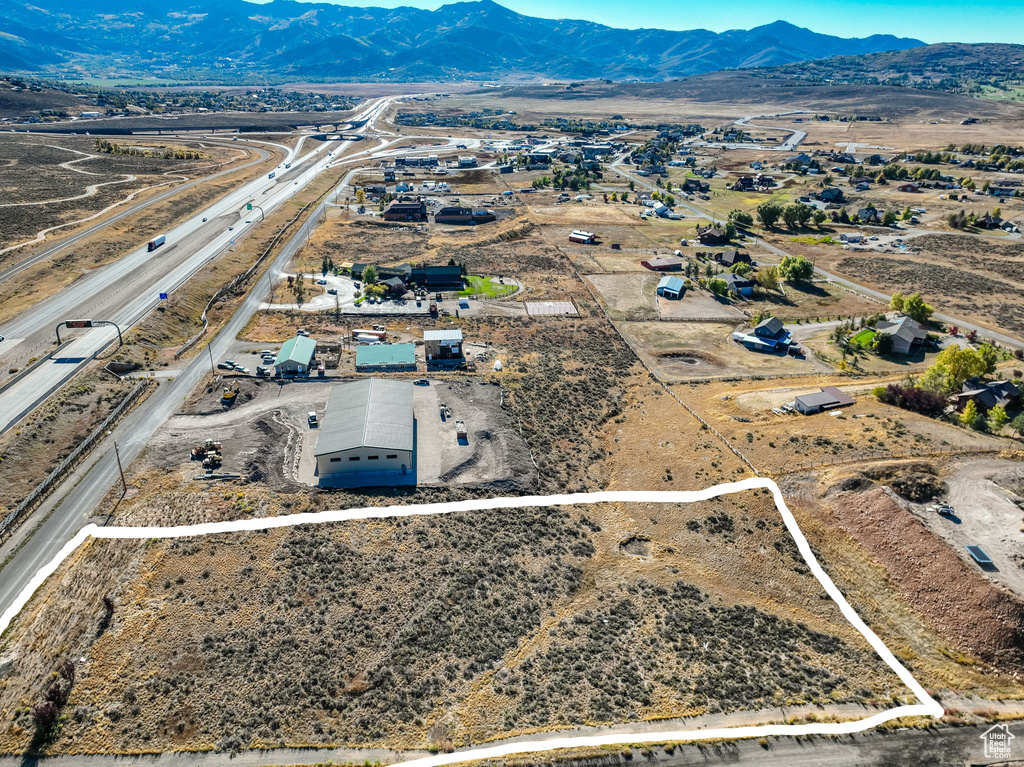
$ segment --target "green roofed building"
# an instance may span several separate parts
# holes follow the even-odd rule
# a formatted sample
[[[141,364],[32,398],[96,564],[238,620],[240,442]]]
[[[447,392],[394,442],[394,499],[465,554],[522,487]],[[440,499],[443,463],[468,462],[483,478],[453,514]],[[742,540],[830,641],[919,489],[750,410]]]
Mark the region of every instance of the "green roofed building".
[[[356,372],[389,372],[416,371],[415,346],[412,344],[372,344],[358,347],[356,351]]]
[[[296,336],[284,343],[275,361],[275,367],[278,376],[291,375],[305,375],[310,371],[316,351],[316,340],[302,336]]]

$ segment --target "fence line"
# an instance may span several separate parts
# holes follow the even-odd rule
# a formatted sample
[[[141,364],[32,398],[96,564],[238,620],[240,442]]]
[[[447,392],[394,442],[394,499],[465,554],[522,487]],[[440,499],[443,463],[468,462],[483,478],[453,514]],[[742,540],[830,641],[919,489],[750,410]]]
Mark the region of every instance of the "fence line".
[[[949,456],[967,454],[997,454],[1007,450],[1007,446],[994,447],[986,446],[975,446],[955,449],[906,452],[889,452],[883,455],[875,456],[861,456],[857,458],[838,458],[809,463],[779,471],[770,472],[774,476],[783,476],[825,466],[833,466],[846,464],[863,463],[880,460],[901,460],[911,458],[921,458]]]
[[[79,461],[91,450],[94,445],[124,413],[127,409],[138,401],[144,391],[150,387],[148,381],[140,381],[104,420],[45,478],[10,512],[0,519],[0,539],[10,535],[19,519],[34,508],[45,499],[52,487],[78,465]]]

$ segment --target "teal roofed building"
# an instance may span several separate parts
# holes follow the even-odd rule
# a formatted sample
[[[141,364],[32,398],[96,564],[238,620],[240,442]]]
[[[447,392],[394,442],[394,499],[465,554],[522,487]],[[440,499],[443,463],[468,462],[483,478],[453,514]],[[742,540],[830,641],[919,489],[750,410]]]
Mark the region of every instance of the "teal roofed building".
[[[284,343],[275,361],[276,372],[278,376],[293,375],[303,375],[308,373],[314,360],[316,349],[316,340],[302,336],[296,336]]]
[[[374,344],[358,347],[356,351],[356,372],[391,372],[416,371],[415,345],[410,343],[406,344]]]

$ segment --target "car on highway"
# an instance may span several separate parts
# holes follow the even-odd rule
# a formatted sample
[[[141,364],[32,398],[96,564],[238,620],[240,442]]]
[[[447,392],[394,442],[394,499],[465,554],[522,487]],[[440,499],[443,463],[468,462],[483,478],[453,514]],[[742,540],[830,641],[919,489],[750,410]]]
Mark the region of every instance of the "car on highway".
[[[229,231],[233,231],[234,227],[235,226],[229,226],[228,229]]]
[[[6,338],[2,335],[0,335],[0,342],[3,342],[5,339]]]
[[[421,386],[428,386],[430,383],[428,379],[423,378],[413,381],[414,385]]]
[[[203,224],[204,223],[208,221],[208,219],[207,217],[203,217],[202,220]]]

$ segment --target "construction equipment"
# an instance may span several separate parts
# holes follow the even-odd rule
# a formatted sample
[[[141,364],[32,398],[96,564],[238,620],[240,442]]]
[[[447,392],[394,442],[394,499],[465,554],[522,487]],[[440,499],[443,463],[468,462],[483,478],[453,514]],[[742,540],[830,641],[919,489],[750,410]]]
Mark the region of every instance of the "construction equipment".
[[[204,468],[215,468],[221,466],[222,460],[221,451],[222,447],[221,443],[208,438],[203,444],[192,448],[190,452],[190,460],[200,460]]]
[[[456,421],[455,423],[457,440],[468,440],[468,433],[465,426],[464,422],[460,421]]]

